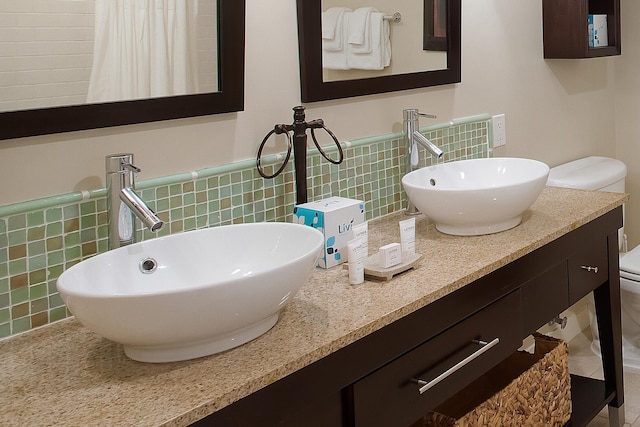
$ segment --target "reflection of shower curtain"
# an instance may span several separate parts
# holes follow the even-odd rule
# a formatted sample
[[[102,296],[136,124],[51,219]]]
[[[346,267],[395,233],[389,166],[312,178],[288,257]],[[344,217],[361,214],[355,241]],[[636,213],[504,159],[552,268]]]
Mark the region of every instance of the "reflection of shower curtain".
[[[87,101],[94,102],[176,95],[195,92],[197,88],[197,61],[196,38],[197,0],[96,0],[95,11],[95,31],[94,56]]]

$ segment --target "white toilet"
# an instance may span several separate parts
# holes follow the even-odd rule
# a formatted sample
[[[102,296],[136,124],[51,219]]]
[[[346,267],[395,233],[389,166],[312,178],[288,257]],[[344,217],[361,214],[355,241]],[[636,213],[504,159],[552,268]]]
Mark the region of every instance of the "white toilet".
[[[640,371],[640,246],[625,253],[626,247],[626,238],[622,228],[619,233],[621,249],[620,262],[623,355],[625,367]],[[615,192],[624,192],[627,169],[624,163],[615,159],[603,157],[587,157],[551,168],[547,184],[552,186]],[[592,348],[598,355],[600,351],[597,329],[595,322],[593,297],[590,297],[589,304],[591,327],[594,338]]]

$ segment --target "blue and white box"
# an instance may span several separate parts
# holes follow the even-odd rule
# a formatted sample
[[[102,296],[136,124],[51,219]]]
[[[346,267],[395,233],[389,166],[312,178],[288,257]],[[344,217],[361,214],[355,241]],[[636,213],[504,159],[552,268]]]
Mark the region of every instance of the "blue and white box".
[[[340,197],[331,197],[319,201],[306,203],[294,206],[293,217],[294,222],[311,226],[324,233],[325,246],[323,256],[319,259],[318,266],[325,268],[330,268],[347,261],[347,242],[353,238],[352,226],[365,222],[364,205],[363,201]]]
[[[607,14],[589,14],[588,17],[588,33],[589,35],[588,44],[590,48],[604,47],[608,46],[608,39]]]

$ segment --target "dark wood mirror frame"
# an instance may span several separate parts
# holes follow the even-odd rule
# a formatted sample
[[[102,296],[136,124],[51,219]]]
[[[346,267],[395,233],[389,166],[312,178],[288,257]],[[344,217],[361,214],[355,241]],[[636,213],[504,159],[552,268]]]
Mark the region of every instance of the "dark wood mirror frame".
[[[0,113],[0,140],[6,139],[132,124],[239,111],[244,109],[244,63],[245,41],[245,0],[218,0],[218,52],[219,92],[105,103],[89,104],[5,112]]]
[[[432,86],[456,83],[461,81],[461,0],[449,0],[447,22],[447,68],[440,70],[435,70],[359,79],[325,82],[323,79],[322,56],[321,17],[321,0],[296,0],[297,4],[299,48],[300,58],[301,93],[302,102],[311,102],[411,89]]]

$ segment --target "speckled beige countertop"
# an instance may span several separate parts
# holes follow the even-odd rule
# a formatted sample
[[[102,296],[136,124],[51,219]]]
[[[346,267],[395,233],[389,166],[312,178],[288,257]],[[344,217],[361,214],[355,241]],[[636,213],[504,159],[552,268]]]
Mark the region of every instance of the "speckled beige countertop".
[[[347,273],[341,266],[328,270],[316,269],[308,282],[282,313],[277,325],[262,336],[240,347],[220,354],[189,361],[163,364],[146,364],[129,360],[124,354],[121,346],[101,338],[71,318],[0,342],[0,426],[76,426],[99,425],[122,426],[185,426],[325,356],[542,246],[622,204],[627,198],[622,194],[593,192],[549,187],[525,214],[522,224],[511,230],[492,235],[473,237],[457,237],[440,234],[423,216],[417,217],[417,250],[423,257],[416,269],[386,282],[367,281],[359,286],[348,286]],[[398,221],[405,218],[401,212],[370,222],[370,252],[384,244],[399,240]]]

